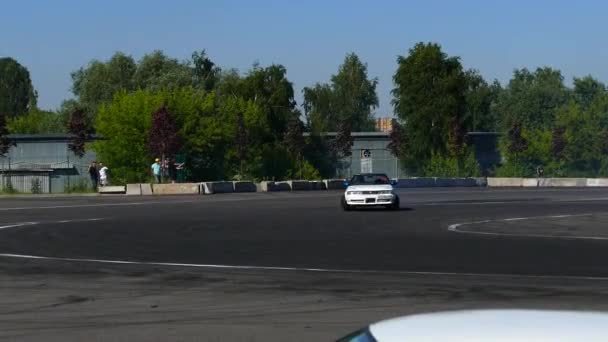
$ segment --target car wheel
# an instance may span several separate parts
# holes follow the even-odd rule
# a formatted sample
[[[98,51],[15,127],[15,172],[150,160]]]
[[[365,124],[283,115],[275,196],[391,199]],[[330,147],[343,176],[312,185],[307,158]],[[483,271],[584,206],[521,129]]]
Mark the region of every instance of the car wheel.
[[[390,207],[391,210],[399,210],[400,208],[400,201],[398,196],[397,196],[394,201]]]
[[[344,211],[348,211],[352,210],[352,207],[346,203],[345,197],[342,197],[341,202],[342,207]]]

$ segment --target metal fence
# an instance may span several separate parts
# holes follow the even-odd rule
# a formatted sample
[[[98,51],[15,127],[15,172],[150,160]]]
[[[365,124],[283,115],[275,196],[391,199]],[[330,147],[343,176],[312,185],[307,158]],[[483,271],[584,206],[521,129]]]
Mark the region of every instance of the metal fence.
[[[50,193],[51,189],[50,172],[28,172],[26,173],[19,173],[15,174],[7,173],[0,174],[0,190],[7,192],[30,193],[34,192],[39,193]]]
[[[79,190],[89,185],[88,167],[92,158],[78,158],[61,160],[54,158],[22,158],[15,162],[9,157],[0,158],[0,191],[15,191],[21,193],[31,193],[33,188],[42,193],[60,193],[75,190]]]
[[[406,174],[401,167],[399,159],[391,155],[389,151],[385,149],[364,149],[360,150],[354,150],[352,156],[339,161],[336,172],[336,176],[339,178],[349,178],[354,174],[370,172],[387,174],[391,178],[396,178],[405,177]]]

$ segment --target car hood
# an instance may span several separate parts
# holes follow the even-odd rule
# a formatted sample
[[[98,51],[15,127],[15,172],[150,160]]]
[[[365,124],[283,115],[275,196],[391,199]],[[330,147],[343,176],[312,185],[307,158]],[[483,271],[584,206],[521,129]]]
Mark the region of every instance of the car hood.
[[[423,341],[557,341],[605,341],[608,334],[608,314],[596,312],[535,310],[510,310],[480,310],[445,312],[407,316],[380,322],[370,325],[370,330],[373,336],[380,342]]]
[[[392,185],[388,184],[380,184],[376,185],[352,185],[347,188],[347,191],[385,191],[387,190],[392,191],[393,189]]]

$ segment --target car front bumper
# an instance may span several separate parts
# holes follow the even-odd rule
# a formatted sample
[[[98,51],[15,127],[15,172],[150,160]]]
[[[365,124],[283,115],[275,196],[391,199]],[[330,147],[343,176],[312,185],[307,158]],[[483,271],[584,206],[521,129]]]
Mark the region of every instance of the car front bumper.
[[[345,195],[345,199],[347,204],[353,206],[371,206],[390,205],[395,201],[396,195],[392,194],[364,194],[360,195]]]

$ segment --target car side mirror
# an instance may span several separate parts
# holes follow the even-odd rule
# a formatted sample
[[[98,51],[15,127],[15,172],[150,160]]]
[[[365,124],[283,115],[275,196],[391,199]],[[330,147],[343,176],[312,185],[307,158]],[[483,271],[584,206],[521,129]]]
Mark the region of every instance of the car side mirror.
[[[398,181],[395,179],[394,179],[390,181],[390,184],[394,186],[398,185]]]
[[[347,181],[343,181],[345,182],[343,184],[345,188],[346,188],[351,184]]]

